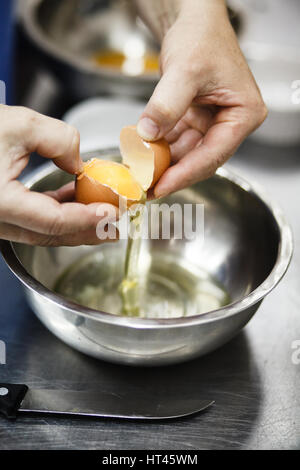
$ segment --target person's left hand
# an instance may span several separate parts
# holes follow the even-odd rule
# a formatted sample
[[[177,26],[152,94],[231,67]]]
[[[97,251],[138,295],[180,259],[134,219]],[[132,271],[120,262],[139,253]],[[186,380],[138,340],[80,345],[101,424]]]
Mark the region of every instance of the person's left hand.
[[[85,205],[74,202],[74,182],[62,187],[56,191],[41,193],[28,189],[17,179],[28,164],[31,152],[37,152],[46,158],[51,159],[60,168],[71,174],[78,174],[83,166],[79,152],[79,133],[75,128],[61,121],[40,114],[26,108],[0,105],[0,239],[15,241],[32,245],[51,246],[59,246],[63,245],[74,246],[84,244],[96,245],[103,242],[97,235],[97,228],[99,223],[108,223],[117,219],[117,208],[108,204],[93,204]],[[115,237],[104,241],[116,241],[117,233]]]

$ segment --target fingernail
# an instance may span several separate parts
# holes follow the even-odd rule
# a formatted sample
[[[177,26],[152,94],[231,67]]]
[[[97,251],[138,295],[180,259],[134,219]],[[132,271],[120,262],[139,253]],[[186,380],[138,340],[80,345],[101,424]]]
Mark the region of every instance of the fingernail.
[[[152,119],[145,117],[138,122],[137,129],[138,134],[145,140],[153,140],[157,138],[160,130],[158,126]]]

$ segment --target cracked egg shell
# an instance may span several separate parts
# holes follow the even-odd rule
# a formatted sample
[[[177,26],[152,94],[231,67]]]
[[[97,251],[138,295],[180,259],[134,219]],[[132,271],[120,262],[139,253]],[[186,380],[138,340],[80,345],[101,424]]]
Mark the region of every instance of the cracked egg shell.
[[[133,177],[130,171],[125,165],[107,160],[102,160],[94,158],[84,163],[84,167],[82,173],[76,177],[75,192],[76,201],[85,204],[99,202],[103,202],[119,206],[119,197],[125,198],[128,206],[141,200],[143,196],[143,191],[139,184]]]
[[[149,142],[142,139],[137,132],[136,126],[127,126],[122,129],[120,136],[120,147],[123,164],[127,166],[135,180],[139,183],[144,191],[146,191],[153,187],[170,165],[171,160],[169,144],[164,138],[154,142]]]

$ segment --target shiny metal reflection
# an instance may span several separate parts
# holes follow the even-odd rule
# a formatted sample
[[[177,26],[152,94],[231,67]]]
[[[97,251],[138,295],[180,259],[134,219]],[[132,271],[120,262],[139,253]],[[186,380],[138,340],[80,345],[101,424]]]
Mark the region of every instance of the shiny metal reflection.
[[[97,311],[83,307],[60,296],[52,290],[56,279],[69,265],[83,255],[98,249],[84,246],[76,248],[42,248],[2,242],[2,253],[8,265],[24,285],[28,301],[38,317],[55,335],[71,346],[91,356],[114,362],[136,365],[160,365],[181,362],[208,353],[225,343],[238,333],[254,314],[264,298],[278,283],[285,273],[291,260],[293,244],[291,230],[279,207],[268,199],[262,190],[224,169],[220,169],[214,177],[173,195],[167,200],[180,203],[195,202],[205,202],[205,243],[202,249],[198,249],[197,241],[155,240],[149,250],[162,250],[174,258],[175,263],[191,263],[209,273],[223,285],[231,298],[230,304],[205,314],[169,319],[130,318]],[[70,177],[50,163],[31,174],[27,181],[27,185],[38,191],[54,189],[68,181]],[[119,160],[118,149],[99,151],[97,156]]]

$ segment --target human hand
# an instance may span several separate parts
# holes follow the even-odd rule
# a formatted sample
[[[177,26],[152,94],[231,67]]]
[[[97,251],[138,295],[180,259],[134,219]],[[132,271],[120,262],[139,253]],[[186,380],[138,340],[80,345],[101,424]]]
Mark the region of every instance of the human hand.
[[[17,179],[28,163],[31,152],[35,151],[46,158],[50,158],[60,168],[72,174],[76,174],[81,170],[82,163],[79,153],[79,134],[77,130],[64,122],[47,117],[25,108],[0,105],[0,238],[32,245],[49,245],[53,246],[64,245],[98,244],[101,242],[96,235],[96,226],[101,220],[98,204],[85,205],[73,202],[74,198],[74,183],[65,186],[54,192],[38,193],[30,190],[24,186]],[[115,220],[116,214],[116,208],[108,204],[101,204],[101,214],[108,219]]]
[[[145,139],[150,141],[165,137],[170,144],[173,164],[164,174],[154,189],[154,197],[160,197],[212,176],[215,172],[237,149],[244,139],[262,123],[268,114],[258,88],[238,44],[237,39],[229,21],[224,0],[163,0],[165,9],[169,5],[171,11],[175,4],[179,9],[179,13],[173,25],[169,27],[167,18],[153,21],[157,33],[159,24],[168,26],[163,39],[161,54],[161,68],[162,76],[138,123],[138,133]]]

